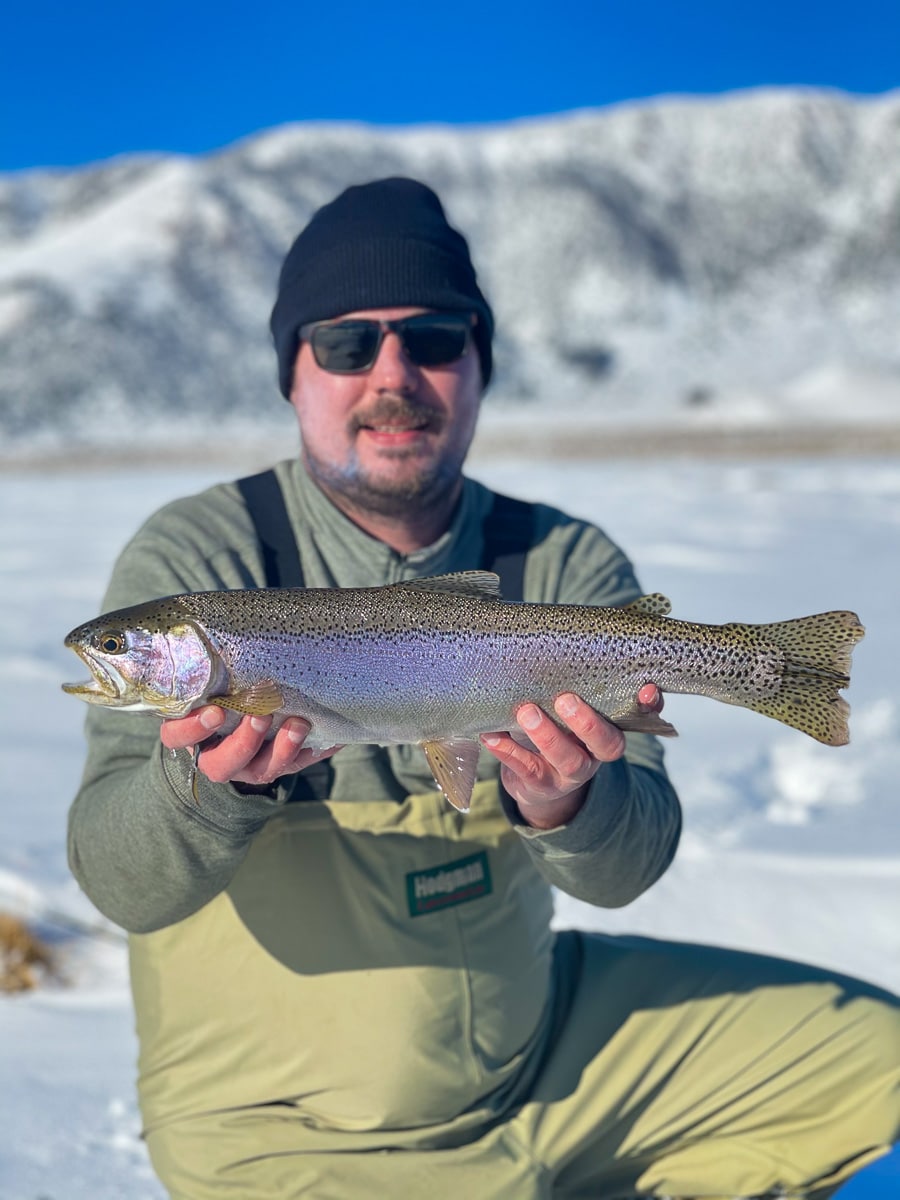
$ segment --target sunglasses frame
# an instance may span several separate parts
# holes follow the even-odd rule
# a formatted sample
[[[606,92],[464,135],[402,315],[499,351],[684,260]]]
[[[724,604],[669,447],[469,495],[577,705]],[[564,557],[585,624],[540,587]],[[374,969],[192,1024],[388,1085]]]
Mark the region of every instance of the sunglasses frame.
[[[377,361],[386,333],[393,332],[399,337],[404,353],[414,365],[427,368],[446,366],[461,359],[468,352],[471,342],[471,333],[477,323],[477,314],[473,312],[445,311],[432,311],[401,318],[387,319],[360,317],[351,317],[307,323],[298,329],[298,338],[310,344],[316,364],[328,373],[342,375],[363,374],[371,370]],[[378,333],[371,359],[363,366],[351,368],[336,368],[324,365],[319,358],[319,351],[316,344],[316,333],[323,328],[338,327],[348,324],[356,324],[378,327]],[[425,318],[450,319],[465,325],[465,338],[461,352],[456,356],[437,363],[418,363],[408,348],[405,335],[406,327],[410,322],[423,320]]]

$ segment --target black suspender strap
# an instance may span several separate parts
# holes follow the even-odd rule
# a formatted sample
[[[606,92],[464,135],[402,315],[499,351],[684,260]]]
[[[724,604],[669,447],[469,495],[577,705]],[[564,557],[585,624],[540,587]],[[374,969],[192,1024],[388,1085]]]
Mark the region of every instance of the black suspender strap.
[[[255,527],[262,552],[266,587],[304,587],[304,579],[295,537],[292,531],[282,490],[273,468],[257,474],[239,479],[237,485]],[[326,760],[311,765],[302,772],[291,777],[289,799],[291,803],[326,799],[332,791],[334,774],[331,762]]]
[[[305,587],[296,541],[291,528],[282,491],[274,471],[270,469],[257,474],[239,479],[237,484],[255,527],[262,550],[266,587]],[[497,493],[484,523],[481,568],[499,574],[503,599],[518,601],[523,599],[525,560],[534,535],[534,510],[532,504]]]
[[[297,546],[290,524],[282,491],[273,468],[257,474],[239,479],[237,484],[256,529],[262,552],[266,587],[304,587],[304,579]]]
[[[484,522],[483,529],[484,541],[481,564],[482,569],[495,572],[500,578],[500,591],[503,599],[509,601],[522,601],[524,597],[524,576],[526,556],[534,537],[534,508],[532,504],[500,494],[495,494],[494,503]]]

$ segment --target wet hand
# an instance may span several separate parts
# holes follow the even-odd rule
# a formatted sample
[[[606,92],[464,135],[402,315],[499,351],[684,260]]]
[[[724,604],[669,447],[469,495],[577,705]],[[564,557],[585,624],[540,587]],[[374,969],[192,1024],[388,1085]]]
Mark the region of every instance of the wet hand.
[[[584,803],[590,782],[602,763],[615,761],[625,753],[625,735],[574,693],[564,693],[556,699],[554,707],[557,718],[565,724],[563,729],[534,704],[522,705],[517,712],[517,721],[533,744],[533,748],[523,747],[507,734],[484,735],[482,741],[500,762],[503,785],[516,802],[524,821],[535,828],[550,829],[570,821]],[[647,684],[640,689],[637,699],[642,711],[660,712],[663,704],[662,694],[654,684]]]
[[[216,705],[207,705],[184,717],[164,721],[161,728],[161,740],[167,748],[192,750],[196,745],[201,747],[196,765],[198,770],[213,782],[222,783],[228,782],[263,788],[282,776],[295,773],[332,755],[339,747],[320,750],[305,748],[303,744],[309,732],[309,723],[298,717],[288,717],[272,739],[265,740],[273,719],[269,716],[244,716],[233,731],[203,749],[203,742],[212,737],[225,721],[225,712]]]

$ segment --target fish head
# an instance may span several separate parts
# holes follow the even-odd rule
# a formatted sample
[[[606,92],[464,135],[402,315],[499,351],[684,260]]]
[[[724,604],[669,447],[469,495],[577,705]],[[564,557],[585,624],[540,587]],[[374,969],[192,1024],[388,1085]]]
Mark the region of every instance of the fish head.
[[[165,717],[183,716],[201,703],[214,677],[216,657],[201,627],[181,613],[173,613],[164,607],[147,604],[99,617],[76,628],[65,638],[65,645],[76,653],[91,673],[87,682],[63,684],[63,690],[92,704],[134,711],[153,711]]]

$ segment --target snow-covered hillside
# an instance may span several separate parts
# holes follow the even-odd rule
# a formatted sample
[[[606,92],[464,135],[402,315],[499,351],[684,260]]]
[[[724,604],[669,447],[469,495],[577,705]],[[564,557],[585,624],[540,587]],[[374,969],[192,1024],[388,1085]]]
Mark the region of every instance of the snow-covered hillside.
[[[0,177],[0,438],[7,451],[23,444],[134,443],[138,418],[144,440],[178,419],[189,436],[192,414],[272,432],[284,419],[266,325],[281,257],[311,212],[349,183],[400,172],[422,178],[439,189],[452,220],[468,234],[499,323],[494,401],[530,407],[572,405],[606,422],[817,423],[830,412],[883,423],[900,422],[900,94],[862,100],[826,91],[759,91],[717,98],[664,100],[485,128],[382,130],[356,125],[301,125],[272,129],[209,157],[133,157],[70,171],[32,171]]]

